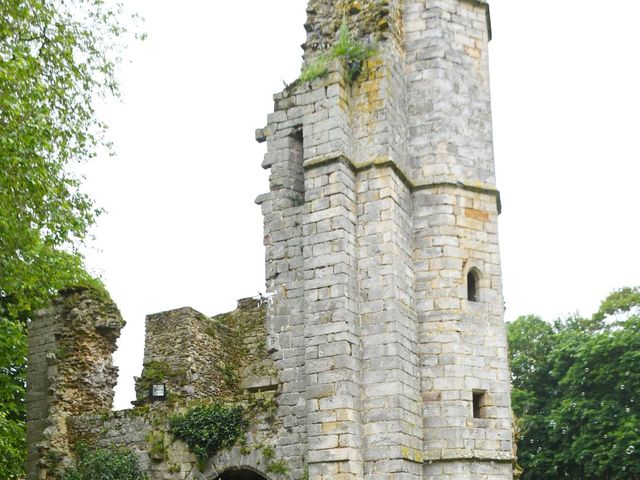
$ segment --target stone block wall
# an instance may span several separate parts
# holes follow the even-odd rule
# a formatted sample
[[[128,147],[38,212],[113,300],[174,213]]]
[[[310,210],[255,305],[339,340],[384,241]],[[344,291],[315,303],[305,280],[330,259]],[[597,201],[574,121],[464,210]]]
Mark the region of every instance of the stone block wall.
[[[116,412],[105,411],[98,414],[85,414],[68,418],[68,430],[72,443],[90,445],[94,448],[108,448],[114,446],[125,446],[133,449],[139,456],[141,466],[145,471],[152,463],[152,456],[149,452],[150,448],[150,434],[155,431],[148,410],[135,409]]]
[[[355,174],[345,162],[337,161],[305,171],[305,184],[312,197],[320,197],[305,204],[303,223],[305,231],[303,252],[305,277],[305,362],[307,410],[307,459],[311,478],[322,475],[344,478],[361,478],[363,470],[362,410],[360,393],[361,345],[359,341],[359,312],[358,308],[355,193]]]
[[[244,387],[252,391],[275,390],[277,386],[277,377],[272,360],[268,357],[266,347],[266,332],[264,323],[266,304],[260,299],[246,298],[238,301],[238,308],[234,311],[210,317],[188,307],[146,316],[146,327],[145,351],[142,375],[136,382],[137,406],[148,402],[151,384],[157,383],[166,385],[169,399],[180,402],[233,396]]]
[[[90,445],[95,448],[127,447],[137,454],[141,469],[148,475],[150,480],[170,480],[202,478],[197,459],[185,443],[175,440],[167,428],[167,420],[174,412],[173,408],[168,408],[162,404],[156,404],[146,408],[137,407],[131,410],[82,415],[69,418],[68,423],[69,436],[77,444]]]
[[[211,319],[189,307],[150,315],[146,317],[145,349],[142,376],[136,380],[136,401],[141,404],[148,400],[150,386],[155,383],[166,384],[169,398],[207,398],[222,394],[225,390],[223,378],[224,366],[222,362],[223,351],[221,339],[212,333],[214,329]]]
[[[508,460],[511,456],[511,422],[509,381],[501,288],[500,263],[497,242],[497,207],[494,195],[444,186],[414,195],[415,251],[416,292],[426,308],[419,308],[422,379],[422,388],[426,395],[425,423],[427,435],[425,451],[427,459],[484,458]],[[467,275],[472,268],[479,273],[477,301],[468,300]],[[486,392],[486,407],[481,418],[473,418],[473,392]]]
[[[28,448],[26,462],[27,479],[38,479],[41,465],[39,465],[41,456],[46,452],[47,442],[45,438],[45,430],[49,424],[49,401],[51,394],[49,369],[54,360],[53,354],[56,350],[56,343],[53,325],[54,315],[41,315],[37,322],[33,323],[29,326],[28,349],[29,365],[27,375],[27,444]]]
[[[362,383],[363,395],[363,420],[367,434],[366,449],[367,466],[365,478],[376,478],[384,473],[389,478],[402,474],[405,479],[422,478],[421,464],[423,456],[422,406],[418,367],[417,320],[413,290],[412,252],[411,191],[390,166],[363,170],[358,175],[358,223],[360,306],[361,341],[363,345]]]
[[[488,20],[488,7],[485,1],[461,0],[405,0],[405,49],[407,89],[406,93],[409,135],[408,140],[408,154],[412,177],[419,182],[459,182],[495,185],[488,58],[488,46],[490,31]]]

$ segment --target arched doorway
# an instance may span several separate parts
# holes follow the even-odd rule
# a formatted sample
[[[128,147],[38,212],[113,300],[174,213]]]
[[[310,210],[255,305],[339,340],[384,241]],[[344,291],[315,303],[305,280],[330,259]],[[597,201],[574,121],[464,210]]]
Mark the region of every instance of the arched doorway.
[[[229,468],[215,479],[218,480],[268,480],[267,477],[261,474],[254,470],[245,468]]]

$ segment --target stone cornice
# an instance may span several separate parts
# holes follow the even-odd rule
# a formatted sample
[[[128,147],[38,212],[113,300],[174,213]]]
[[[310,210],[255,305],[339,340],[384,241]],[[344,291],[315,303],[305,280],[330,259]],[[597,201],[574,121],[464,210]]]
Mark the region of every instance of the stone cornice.
[[[444,187],[459,188],[463,190],[491,195],[496,198],[498,214],[502,208],[500,193],[495,186],[479,182],[470,183],[459,181],[439,181],[435,182],[415,181],[410,178],[404,172],[391,157],[379,157],[363,162],[354,162],[343,154],[339,152],[332,153],[307,159],[303,164],[303,169],[308,170],[321,166],[338,162],[342,162],[357,172],[366,170],[372,168],[381,168],[388,167],[392,169],[410,191],[415,191],[433,189]]]

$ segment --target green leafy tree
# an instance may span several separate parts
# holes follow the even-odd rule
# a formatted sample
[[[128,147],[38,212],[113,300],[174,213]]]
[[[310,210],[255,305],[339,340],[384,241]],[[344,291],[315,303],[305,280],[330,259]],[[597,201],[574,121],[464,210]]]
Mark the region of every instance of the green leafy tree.
[[[542,456],[530,457],[530,450],[537,451],[539,439],[547,438],[549,406],[548,399],[554,395],[555,383],[552,376],[549,356],[553,347],[554,332],[552,326],[535,316],[525,316],[507,324],[510,352],[510,363],[512,379],[512,401],[515,415],[519,423],[521,441],[518,447],[519,462],[530,468],[531,462],[535,461],[537,470],[546,472],[553,469],[553,465],[548,464],[548,459]]]
[[[524,468],[523,479],[640,480],[640,458],[637,451],[640,441],[640,409],[638,397],[640,390],[640,288],[625,288],[614,292],[603,301],[599,310],[589,319],[574,317],[548,325],[536,317],[522,317],[508,325],[513,382],[513,408],[521,422],[522,436],[519,446],[519,462]]]
[[[95,156],[99,147],[105,146],[104,127],[95,117],[94,103],[97,98],[118,94],[114,71],[127,31],[121,24],[121,6],[100,0],[0,0],[0,398],[0,479],[18,478],[21,474],[24,454],[24,411],[25,325],[34,310],[43,306],[58,289],[75,284],[98,284],[85,271],[78,249],[100,212],[80,189],[81,179],[71,173],[72,164]]]
[[[25,368],[24,361],[26,353],[26,338],[23,324],[4,318],[0,318],[0,478],[11,478],[20,472],[21,466],[20,462],[24,454],[24,385],[23,381]]]

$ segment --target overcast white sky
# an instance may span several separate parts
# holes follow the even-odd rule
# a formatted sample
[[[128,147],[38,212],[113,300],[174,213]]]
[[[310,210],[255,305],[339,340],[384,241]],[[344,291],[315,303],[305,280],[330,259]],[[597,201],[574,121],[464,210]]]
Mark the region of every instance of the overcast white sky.
[[[254,142],[254,128],[264,126],[273,106],[271,96],[299,75],[306,0],[183,1],[127,0],[126,5],[144,15],[148,40],[129,49],[130,64],[124,65],[120,76],[124,99],[105,108],[104,117],[110,125],[118,157],[98,159],[87,167],[86,189],[107,212],[96,227],[96,251],[88,253],[88,264],[101,274],[127,322],[116,358],[122,380],[116,396],[116,408],[126,408],[133,396],[131,377],[141,371],[145,314],[189,305],[210,315],[234,309],[236,299],[264,291],[262,218],[253,198],[267,190],[267,175],[260,167],[265,147]],[[490,50],[497,177],[503,203],[500,227],[507,321],[532,312],[550,320],[574,312],[590,315],[604,296],[615,287],[640,284],[638,250],[640,103],[640,62],[637,20],[640,16],[640,2],[629,0],[492,0],[493,39]]]

